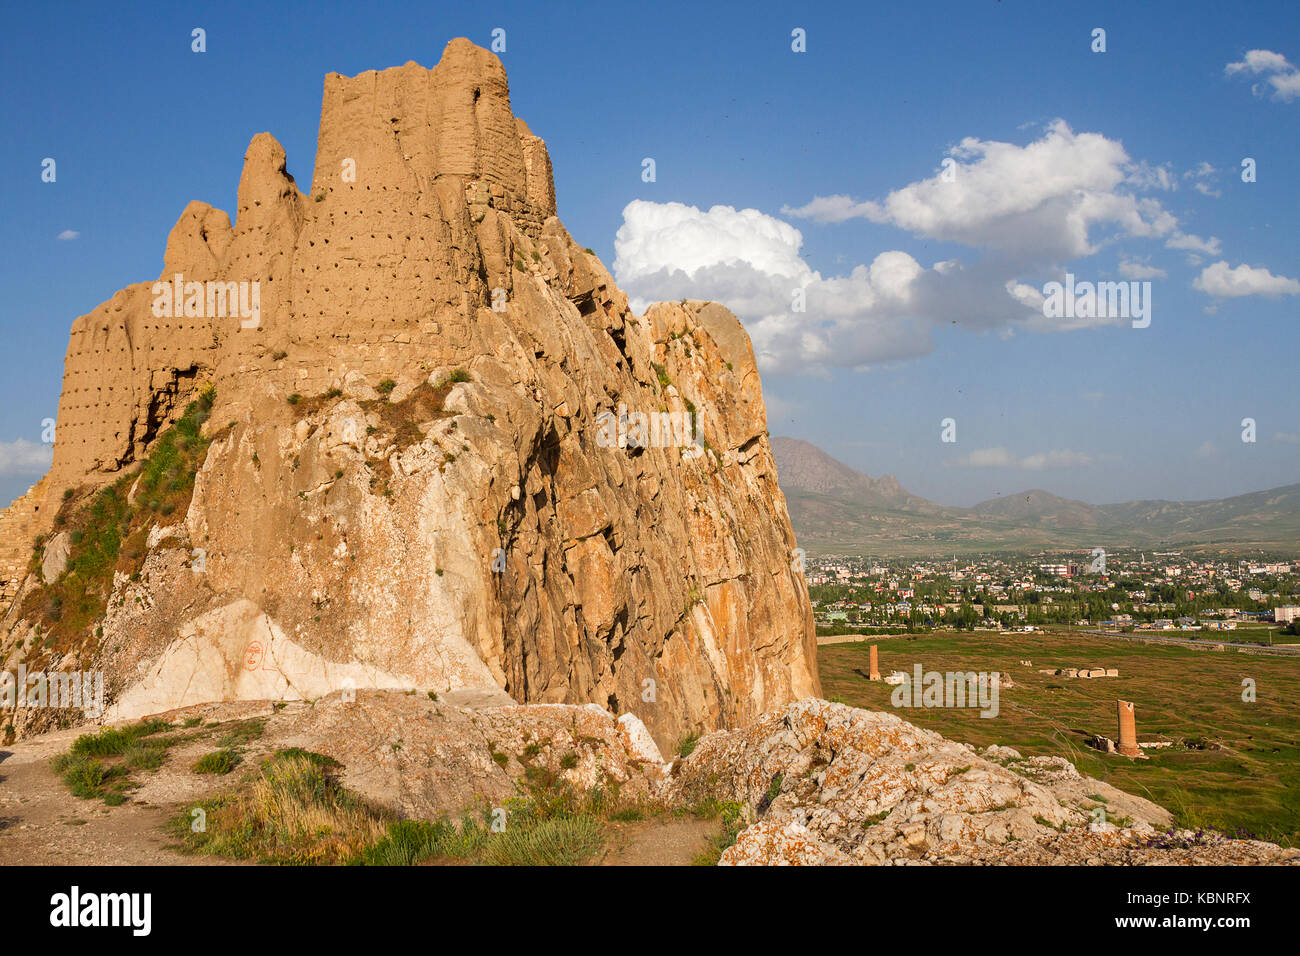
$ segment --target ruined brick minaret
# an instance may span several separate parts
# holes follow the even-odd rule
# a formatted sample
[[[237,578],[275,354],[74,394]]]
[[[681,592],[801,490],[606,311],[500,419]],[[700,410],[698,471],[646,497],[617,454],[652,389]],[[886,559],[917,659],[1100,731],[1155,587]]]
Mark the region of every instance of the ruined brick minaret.
[[[882,679],[879,671],[878,658],[878,646],[873,644],[870,648],[870,666],[869,679],[872,681],[879,681]]]
[[[1136,757],[1143,755],[1137,744],[1134,710],[1134,703],[1117,699],[1118,729],[1118,750],[1123,756]]]

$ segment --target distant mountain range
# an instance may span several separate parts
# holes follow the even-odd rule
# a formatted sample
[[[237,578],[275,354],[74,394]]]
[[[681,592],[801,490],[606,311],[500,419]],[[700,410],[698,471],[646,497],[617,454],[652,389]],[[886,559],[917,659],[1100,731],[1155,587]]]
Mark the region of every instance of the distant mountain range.
[[[813,553],[869,554],[884,557],[904,557],[998,550],[1066,549],[1179,546],[1189,548],[1300,551],[1300,484],[1216,500],[1186,502],[1147,500],[1099,506],[1060,497],[1039,488],[988,500],[969,508],[946,507],[907,492],[892,475],[873,478],[837,460],[807,441],[773,436],[771,444],[799,544]]]

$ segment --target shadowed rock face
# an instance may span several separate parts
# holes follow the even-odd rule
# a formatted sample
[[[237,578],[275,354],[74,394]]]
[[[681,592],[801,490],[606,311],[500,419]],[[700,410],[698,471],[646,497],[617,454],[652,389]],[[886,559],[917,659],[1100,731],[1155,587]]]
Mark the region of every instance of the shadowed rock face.
[[[155,283],[132,285],[74,324],[69,345],[53,467],[10,523],[17,552],[48,527],[65,488],[103,485],[142,457],[205,382],[217,388],[208,450],[188,513],[154,535],[139,578],[117,580],[96,652],[121,717],[194,703],[199,694],[317,696],[345,680],[446,690],[503,691],[519,702],[591,703],[638,714],[662,745],[694,729],[726,727],[818,690],[811,611],[768,441],[764,406],[749,338],[726,308],[699,302],[660,304],[635,317],[599,260],[576,245],[559,220],[546,145],[512,114],[505,73],[495,55],[455,39],[432,70],[414,64],[352,77],[327,75],[312,193],[305,196],[286,172],[283,148],[267,133],[254,137],[246,154],[235,220],[201,202],[189,204],[169,237],[160,282],[207,283],[202,295],[157,316]],[[699,448],[629,446],[598,415],[698,413]],[[213,283],[258,283],[258,315],[213,314]],[[5,624],[11,664],[30,646],[31,622],[14,620],[15,600]]]

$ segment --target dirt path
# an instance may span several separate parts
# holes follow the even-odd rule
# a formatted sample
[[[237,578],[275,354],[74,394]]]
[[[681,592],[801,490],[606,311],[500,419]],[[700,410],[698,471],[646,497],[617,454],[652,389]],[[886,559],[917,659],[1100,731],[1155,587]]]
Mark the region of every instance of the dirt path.
[[[73,796],[50,769],[50,759],[67,750],[82,728],[47,734],[0,749],[0,865],[224,865],[228,861],[191,857],[166,848],[170,841],[161,828],[174,812],[172,800],[151,802],[151,795],[181,796],[168,791],[166,777],[157,782],[163,786],[144,786],[123,804],[112,808],[97,799],[84,800]]]
[[[163,770],[121,806],[109,807],[100,800],[83,800],[72,795],[49,767],[51,758],[66,751],[80,731],[70,730],[23,741],[0,751],[0,865],[230,865],[235,862],[208,856],[194,857],[171,850],[163,826],[174,815],[178,792]],[[603,866],[687,866],[719,830],[719,821],[688,819],[655,820],[609,824],[607,847],[597,862]],[[150,796],[169,798],[165,805],[148,801]]]
[[[289,742],[276,728],[295,707],[280,710],[265,701],[202,706],[168,715],[174,722],[200,716],[202,724],[174,726],[162,765],[153,770],[133,770],[125,803],[110,807],[101,798],[83,799],[74,796],[51,768],[52,759],[67,752],[86,727],[51,732],[0,748],[0,865],[231,865],[234,861],[212,856],[194,856],[169,848],[176,842],[164,828],[183,808],[230,788],[234,778],[191,772],[196,760],[220,746],[222,738],[262,718],[272,723],[264,736],[261,725],[236,745],[247,767]],[[689,865],[721,829],[721,821],[663,816],[646,820],[605,823],[606,846],[595,863],[612,866]],[[295,738],[290,742],[316,748],[316,741]]]
[[[598,865],[609,866],[666,866],[691,865],[693,858],[707,845],[708,839],[720,831],[721,824],[717,820],[672,819],[609,825],[610,840]]]

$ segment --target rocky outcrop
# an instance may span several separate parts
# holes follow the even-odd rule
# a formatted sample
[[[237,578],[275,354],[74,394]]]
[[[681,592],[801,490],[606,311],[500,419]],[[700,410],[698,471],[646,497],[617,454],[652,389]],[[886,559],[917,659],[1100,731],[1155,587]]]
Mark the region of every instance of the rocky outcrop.
[[[667,791],[675,801],[688,802],[710,797],[743,803],[749,823],[720,861],[730,865],[998,864],[1189,864],[1300,863],[1300,852],[1268,843],[1172,830],[1170,813],[1157,805],[1080,774],[1066,759],[1057,757],[1024,758],[1011,748],[993,746],[981,753],[893,716],[813,699],[768,714],[751,726],[704,736],[688,759],[675,762]]]
[[[103,666],[117,717],[195,703],[204,695],[314,697],[349,681],[444,691],[502,691],[518,702],[593,703],[639,716],[662,745],[692,730],[732,726],[818,689],[811,611],[766,433],[766,418],[752,348],[738,320],[721,306],[697,302],[659,304],[637,317],[597,257],[577,246],[559,220],[546,145],[512,114],[504,69],[493,54],[456,39],[431,71],[416,64],[350,77],[327,75],[311,195],[302,193],[286,170],[284,151],[268,133],[254,137],[245,156],[235,220],[203,203],[190,203],[170,235],[159,282],[130,286],[72,326],[53,465],[42,486],[41,520],[23,523],[24,546],[49,527],[65,490],[101,487],[138,463],[203,384],[216,387],[207,451],[188,511],[154,535],[138,566],[121,571],[79,666]],[[631,443],[601,415],[698,416],[695,439]],[[6,620],[8,664],[39,647],[32,620],[15,618],[16,600]],[[71,666],[71,648],[46,649],[40,664]]]
[[[337,693],[310,706],[272,718],[265,733],[275,747],[296,747],[325,754],[341,764],[343,781],[351,790],[406,817],[434,819],[483,805],[500,806],[525,790],[527,781],[542,772],[582,794],[601,788],[630,802],[651,797],[662,780],[663,760],[653,745],[636,747],[631,738],[646,731],[631,714],[618,721],[598,705],[469,705],[455,703],[459,695],[434,701],[425,696],[359,691],[350,702]]]

